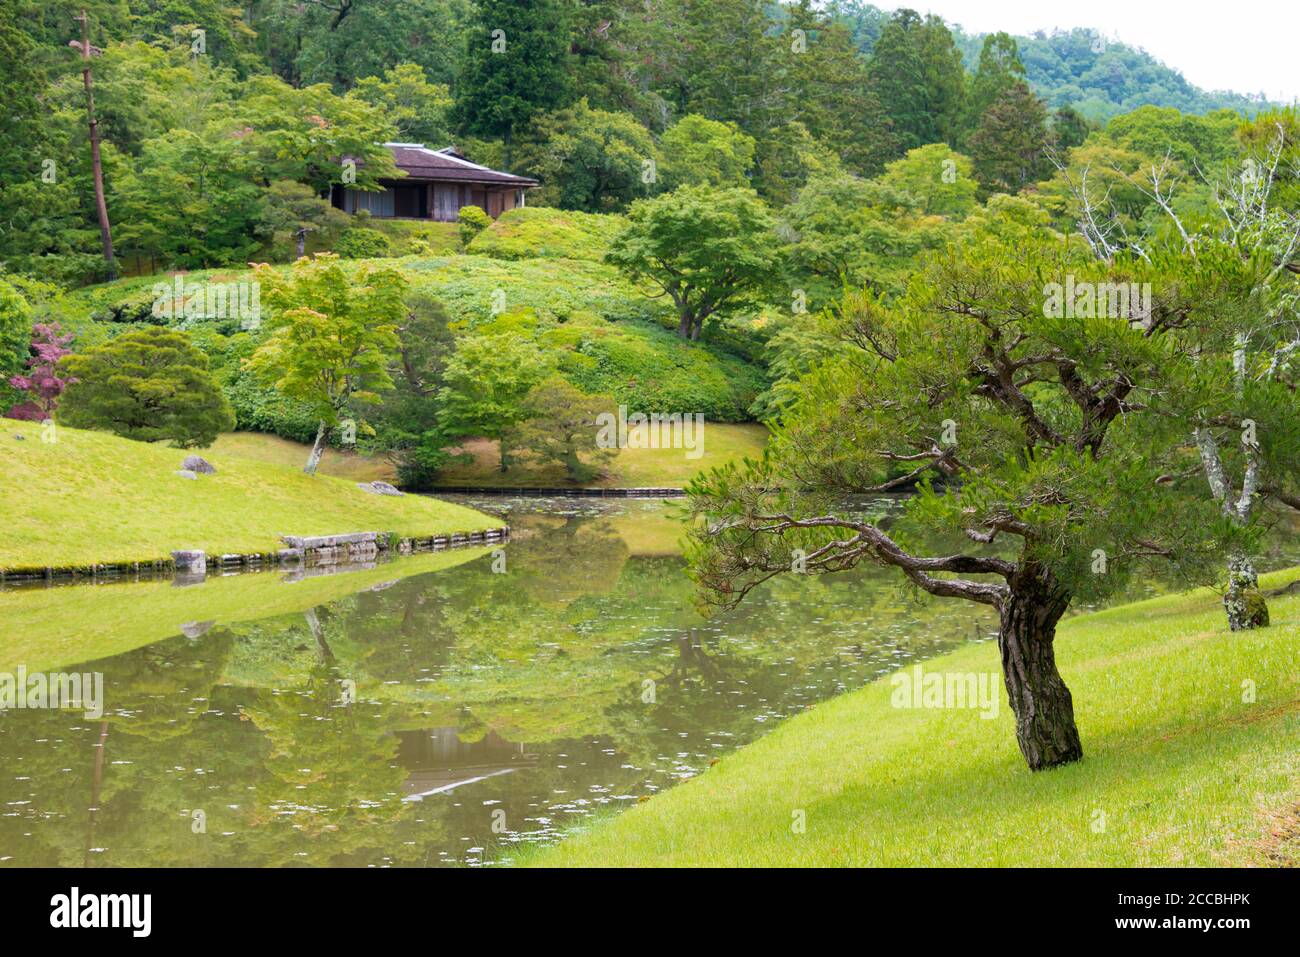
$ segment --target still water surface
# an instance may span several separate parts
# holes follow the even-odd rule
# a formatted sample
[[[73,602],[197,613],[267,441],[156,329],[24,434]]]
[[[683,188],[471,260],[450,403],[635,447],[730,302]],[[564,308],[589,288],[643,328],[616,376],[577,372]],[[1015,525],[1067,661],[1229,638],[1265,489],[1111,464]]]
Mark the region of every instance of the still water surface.
[[[479,865],[506,862],[518,844],[561,840],[567,831],[691,777],[795,712],[963,641],[990,639],[997,624],[989,608],[917,597],[890,570],[870,568],[824,577],[787,576],[764,585],[736,610],[707,620],[695,612],[668,503],[652,501],[466,499],[509,518],[514,536],[503,550],[412,557],[367,570],[292,580],[277,572],[218,578],[180,590],[165,582],[86,586],[0,595],[0,667],[103,673],[104,714],[18,709],[0,712],[0,863],[7,865],[167,866],[172,865]]]

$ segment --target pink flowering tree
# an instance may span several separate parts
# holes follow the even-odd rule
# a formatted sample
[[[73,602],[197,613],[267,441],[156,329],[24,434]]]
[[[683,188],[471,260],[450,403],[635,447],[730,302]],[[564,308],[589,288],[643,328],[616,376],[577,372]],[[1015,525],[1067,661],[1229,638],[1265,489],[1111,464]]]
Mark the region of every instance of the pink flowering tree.
[[[76,379],[61,377],[58,373],[58,362],[72,351],[68,347],[74,335],[63,333],[58,323],[34,325],[30,357],[27,361],[27,372],[9,377],[9,385],[25,394],[25,399],[5,413],[8,418],[32,421],[43,421],[51,417],[62,393]]]

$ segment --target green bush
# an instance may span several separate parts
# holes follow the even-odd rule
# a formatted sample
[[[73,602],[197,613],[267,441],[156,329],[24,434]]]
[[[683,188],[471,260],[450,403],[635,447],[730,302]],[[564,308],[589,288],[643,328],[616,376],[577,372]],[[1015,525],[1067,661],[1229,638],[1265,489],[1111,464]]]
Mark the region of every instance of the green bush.
[[[467,248],[469,252],[509,260],[540,258],[572,259],[601,262],[611,238],[625,226],[625,218],[618,215],[585,213],[544,207],[525,207],[508,211],[476,236]]]
[[[350,259],[382,258],[392,255],[392,246],[388,237],[376,229],[353,225],[343,232],[335,246],[333,251],[343,258]]]
[[[531,308],[544,320],[564,321],[578,313],[592,313],[612,321],[640,320],[650,322],[666,321],[672,310],[663,299],[652,299],[620,276],[614,268],[599,263],[571,260],[522,260],[512,263],[475,254],[408,261],[402,267],[414,290],[425,291],[443,303],[454,320],[472,326],[492,319],[495,293],[504,292],[506,309]]]
[[[491,225],[492,220],[484,210],[474,205],[468,205],[461,208],[458,213],[459,233],[462,246],[468,246],[476,236]]]
[[[25,298],[9,283],[0,278],[0,383],[4,383],[8,376],[22,371],[28,358],[33,326],[32,310]]]
[[[206,446],[236,423],[231,408],[209,370],[209,360],[181,331],[146,326],[120,336],[104,344],[63,358],[62,366],[72,381],[58,408],[58,420],[70,427],[110,431],[122,437],[142,441],[170,440],[177,447]]]
[[[319,421],[307,404],[281,396],[277,393],[258,384],[252,375],[240,372],[223,390],[235,414],[236,422],[235,429],[241,431],[253,431],[269,433],[294,441],[309,443],[314,441]]]
[[[748,408],[768,384],[761,370],[739,358],[713,346],[686,343],[660,327],[641,324],[612,324],[600,322],[596,324],[574,323],[545,334],[544,340],[550,348],[562,347],[557,364],[566,378],[585,392],[612,395],[617,403],[627,405],[629,412],[702,413],[709,421],[736,422],[749,420]]]

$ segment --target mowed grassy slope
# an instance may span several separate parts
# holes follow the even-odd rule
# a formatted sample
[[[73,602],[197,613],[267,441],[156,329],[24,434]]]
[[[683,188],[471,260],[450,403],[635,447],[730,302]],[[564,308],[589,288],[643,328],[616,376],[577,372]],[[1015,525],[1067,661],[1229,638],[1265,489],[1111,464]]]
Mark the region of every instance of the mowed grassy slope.
[[[688,458],[684,449],[660,448],[620,448],[607,475],[588,484],[593,487],[682,487],[698,472],[747,457],[761,457],[768,435],[766,427],[758,424],[704,423],[703,453],[697,458]],[[471,463],[454,465],[445,470],[440,479],[442,485],[574,488],[559,464],[538,465],[527,453],[519,453],[509,472],[500,472],[497,442],[479,438],[465,443],[460,450],[474,456]],[[264,433],[240,432],[221,435],[206,456],[235,455],[245,458],[299,468],[307,456],[307,445]],[[386,458],[327,449],[320,466],[320,473],[362,481],[382,480],[396,483],[395,469]]]
[[[388,497],[362,492],[355,482],[321,475],[310,477],[295,468],[228,455],[209,456],[218,473],[190,481],[176,475],[186,451],[121,439],[109,434],[58,427],[56,442],[43,443],[40,424],[0,420],[0,513],[5,519],[0,542],[0,567],[7,569],[142,560],[168,556],[175,549],[198,548],[211,553],[269,551],[280,547],[279,534],[311,535],[364,531],[396,532],[403,535],[429,535],[501,526],[501,521],[464,507],[419,496]]]
[[[252,432],[236,432],[221,434],[211,447],[200,454],[214,462],[217,457],[234,456],[299,469],[305,464],[310,450],[309,445],[266,433]],[[326,449],[318,468],[320,474],[362,482],[378,480],[396,484],[396,470],[385,456],[373,456],[331,448]]]
[[[1061,627],[1057,643],[1061,670],[1072,691],[1086,756],[1081,763],[1035,775],[1027,770],[1017,748],[1003,690],[996,719],[982,720],[977,711],[893,709],[888,678],[819,705],[689,781],[547,850],[523,854],[517,862],[545,866],[757,865],[984,866],[1300,865],[1300,596],[1271,599],[1272,628],[1229,634],[1216,596],[1201,591],[1155,599],[1072,619]],[[985,642],[924,664],[927,671],[998,673],[997,648]],[[1266,577],[1272,587],[1297,577],[1295,571]],[[791,829],[797,810],[807,816],[804,834]],[[1245,701],[1247,681],[1254,685],[1255,701]]]
[[[757,424],[734,424],[705,422],[703,449],[698,458],[688,458],[685,450],[678,448],[620,448],[606,475],[587,484],[592,487],[683,487],[699,472],[747,457],[761,458],[768,434],[767,427]],[[451,465],[440,475],[440,483],[448,485],[573,488],[560,464],[538,465],[524,452],[507,472],[500,472],[498,447],[495,441],[478,439],[464,444],[461,450],[474,456],[472,463]]]

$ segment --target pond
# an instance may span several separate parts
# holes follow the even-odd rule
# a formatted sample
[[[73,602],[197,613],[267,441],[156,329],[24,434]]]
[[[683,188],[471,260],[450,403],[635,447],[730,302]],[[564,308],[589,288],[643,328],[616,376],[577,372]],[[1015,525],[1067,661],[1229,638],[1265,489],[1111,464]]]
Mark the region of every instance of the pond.
[[[508,546],[413,556],[359,570],[303,576],[274,572],[217,577],[185,588],[161,581],[0,591],[0,671],[103,674],[102,711],[13,708],[0,713],[0,865],[473,866],[508,862],[518,846],[549,841],[704,771],[713,760],[755,739],[789,715],[961,642],[993,638],[997,620],[985,606],[929,599],[903,587],[893,570],[871,567],[824,577],[784,576],[762,586],[735,611],[701,618],[679,553],[673,503],[658,500],[464,499],[506,516],[514,529]],[[886,514],[898,504],[883,500],[870,507]]]
[[[707,619],[697,613],[678,547],[673,503],[641,500],[487,499],[470,503],[509,516],[513,540],[498,552],[480,549],[415,556],[363,570],[300,578],[276,572],[219,577],[183,589],[164,581],[12,591],[0,594],[0,671],[103,674],[102,713],[32,708],[0,711],[0,863],[7,865],[478,865],[508,861],[514,845],[559,840],[568,830],[685,780],[801,709],[893,670],[904,660],[935,655],[961,641],[991,638],[996,622],[987,609],[917,597],[884,568],[817,578],[789,576],[767,584],[735,611]]]

